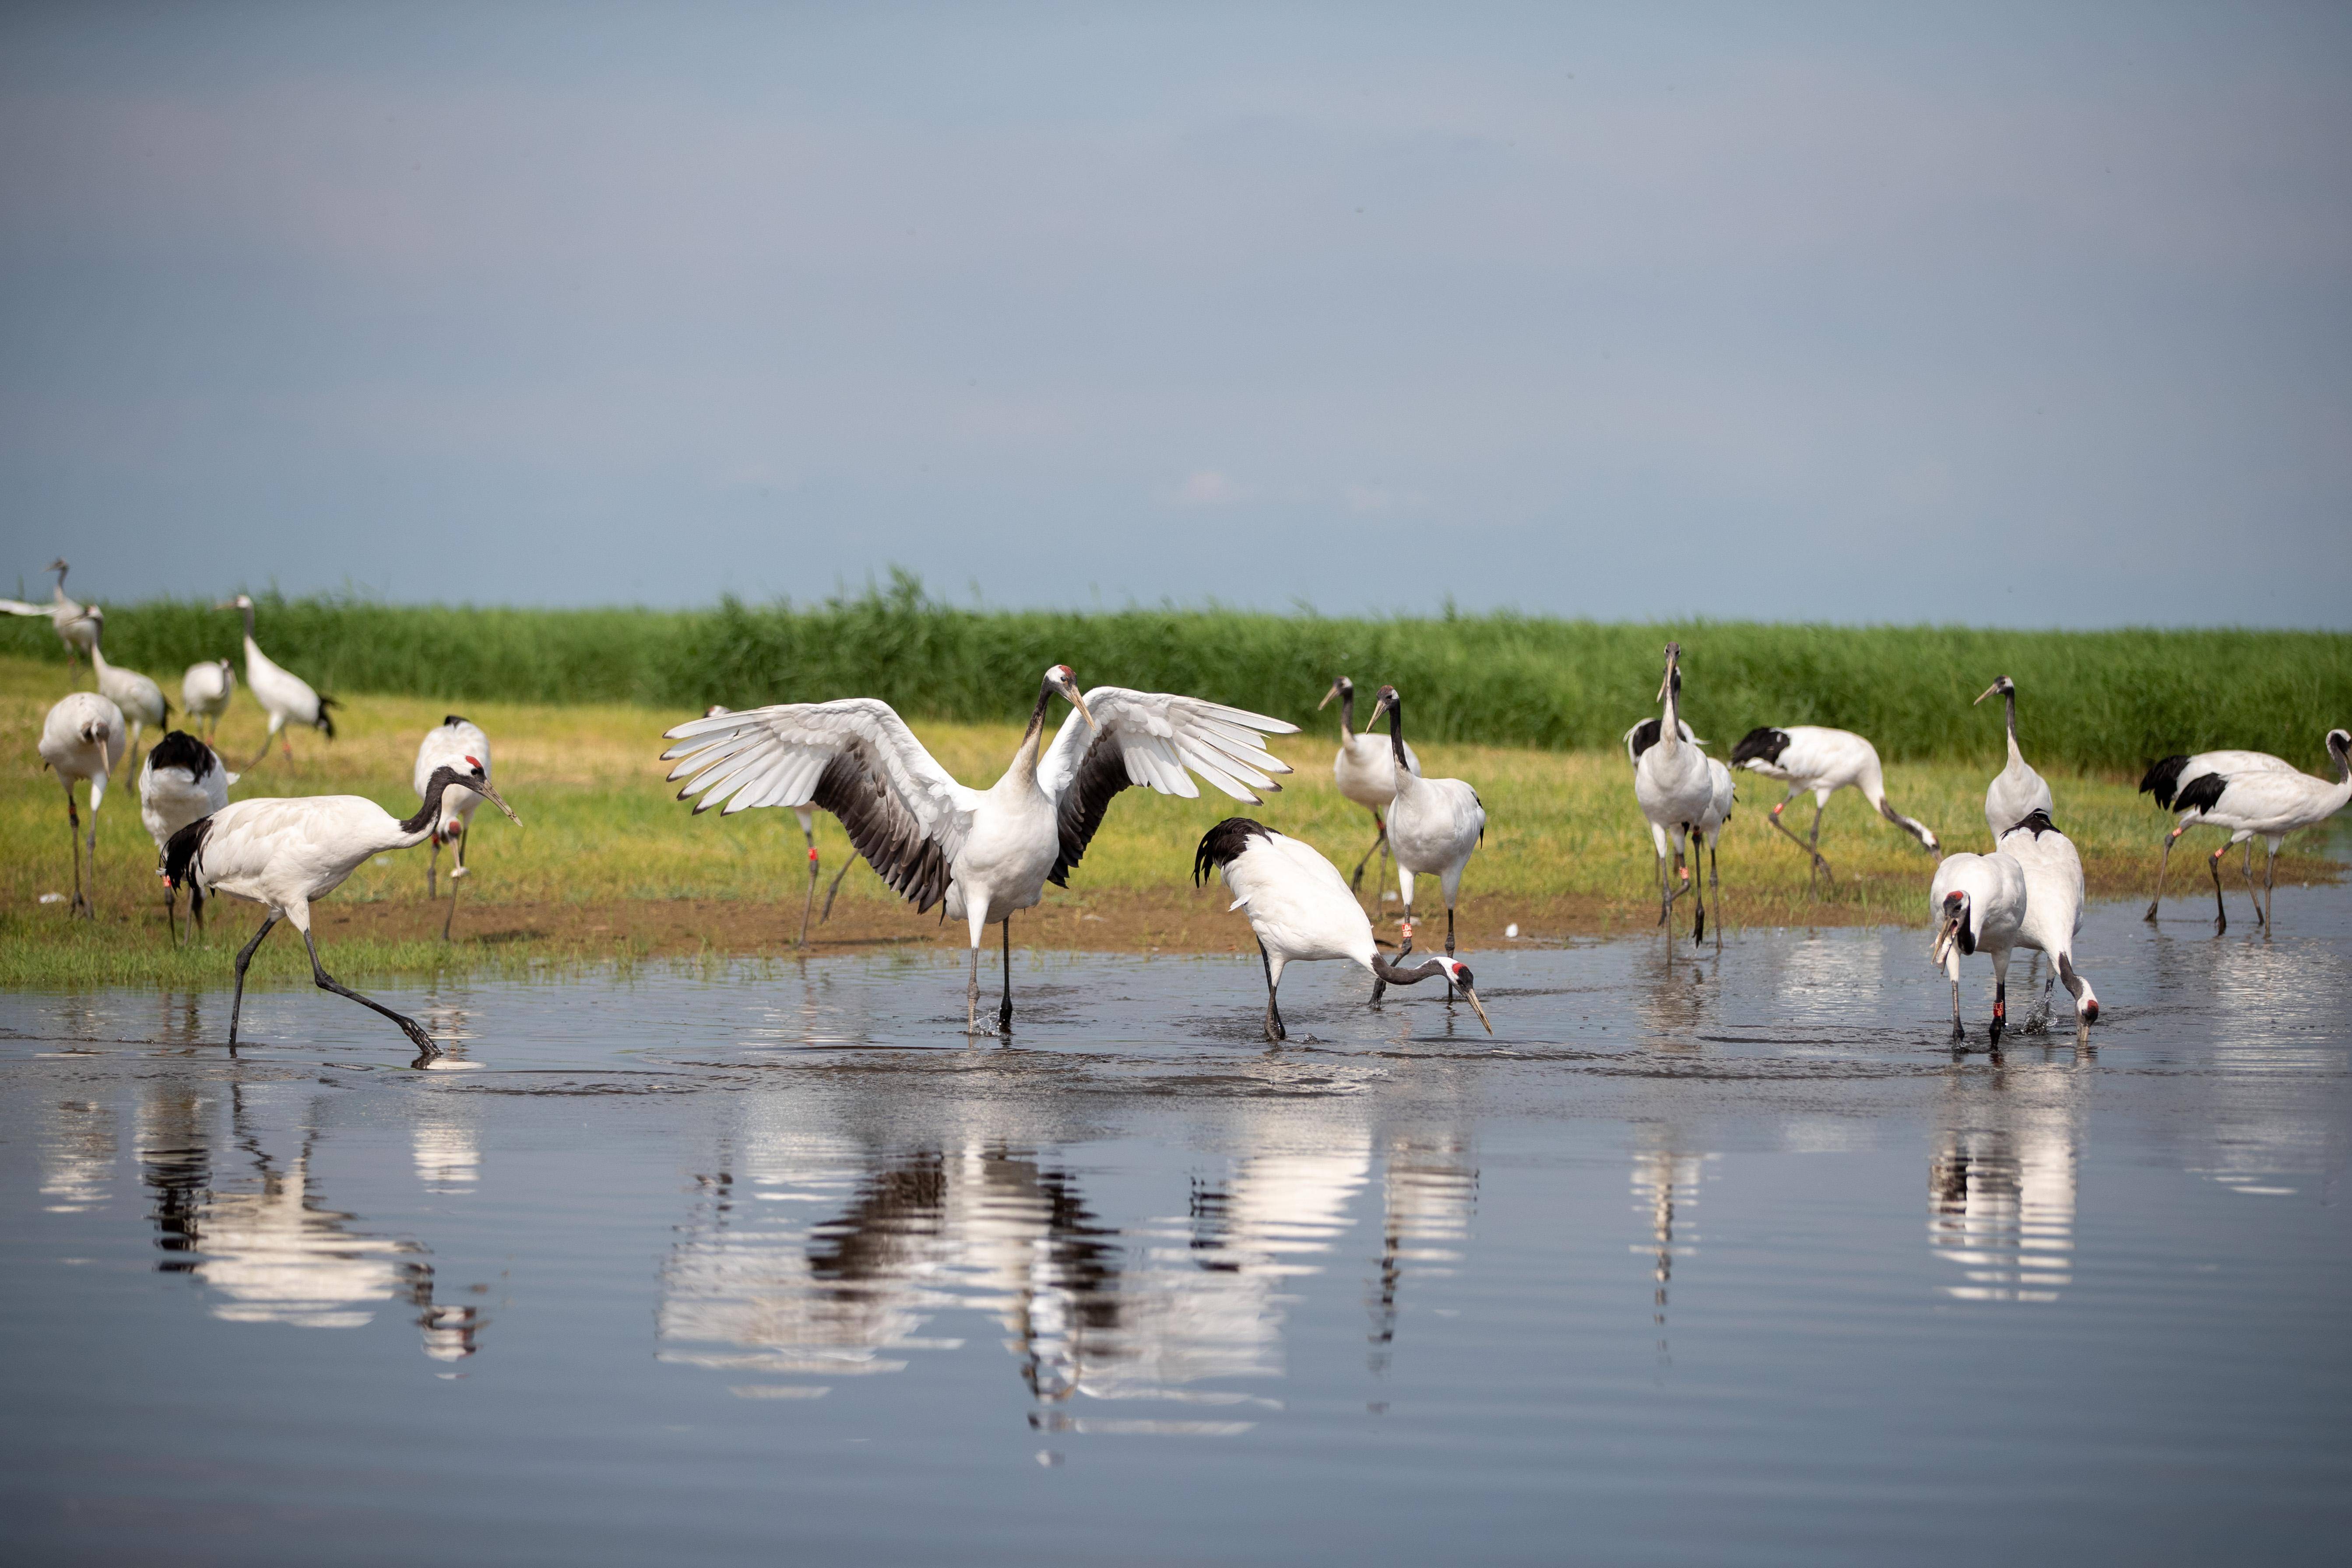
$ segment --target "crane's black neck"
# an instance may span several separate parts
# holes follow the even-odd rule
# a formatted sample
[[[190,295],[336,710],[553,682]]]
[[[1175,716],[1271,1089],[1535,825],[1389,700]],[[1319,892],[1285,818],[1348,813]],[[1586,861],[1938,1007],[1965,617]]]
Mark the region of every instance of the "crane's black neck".
[[[1340,699],[1342,705],[1342,718],[1343,738],[1350,738],[1354,735],[1353,714],[1354,689],[1351,683],[1341,687]]]
[[[1393,761],[1398,772],[1409,772],[1405,744],[1402,733],[1402,697],[1391,696],[1388,704],[1389,731]]]
[[[2013,747],[2016,738],[2016,701],[2015,689],[2013,685],[2004,689],[2005,721],[2008,737]]]
[[[1412,968],[1401,968],[1391,962],[1386,955],[1375,952],[1371,965],[1376,975],[1386,984],[1403,985],[1412,984],[1425,979],[1444,976],[1446,972],[1444,964],[1434,957]]]
[[[429,831],[439,816],[445,792],[452,785],[472,786],[472,775],[453,766],[445,765],[436,769],[428,781],[424,795],[424,803],[415,814],[399,824],[404,835],[421,836]]]
[[[1048,681],[1041,681],[1041,687],[1025,731],[1017,747],[1013,763],[1013,771],[1034,773],[1036,766],[1041,736],[1048,706],[1055,688]]]
[[[239,606],[243,621],[245,637],[249,643],[254,639],[255,618],[253,606],[249,603]]]

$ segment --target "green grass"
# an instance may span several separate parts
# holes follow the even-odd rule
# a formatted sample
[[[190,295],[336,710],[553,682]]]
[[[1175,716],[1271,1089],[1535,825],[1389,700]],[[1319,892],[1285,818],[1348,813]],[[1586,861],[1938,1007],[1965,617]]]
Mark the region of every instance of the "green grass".
[[[663,781],[659,732],[678,710],[615,704],[551,705],[467,700],[467,711],[494,737],[498,778],[525,826],[484,813],[477,821],[468,901],[594,908],[632,900],[718,900],[798,908],[804,864],[797,828],[786,811],[694,817]],[[254,915],[248,905],[221,905],[208,949],[173,952],[163,927],[153,848],[139,823],[132,781],[111,792],[100,817],[99,923],[73,922],[38,896],[70,887],[60,791],[33,750],[41,716],[66,687],[58,667],[41,661],[0,661],[0,985],[224,984],[231,932],[240,942]],[[1466,896],[1498,921],[1587,899],[1586,928],[1647,929],[1654,863],[1622,750],[1559,752],[1433,741],[1421,747],[1428,772],[1473,781],[1493,825],[1465,879]],[[1192,802],[1131,794],[1120,798],[1066,892],[1048,889],[1049,901],[1188,888],[1193,847],[1208,825],[1239,810],[1316,844],[1347,869],[1370,840],[1367,816],[1336,794],[1329,773],[1334,721],[1327,715],[1310,732],[1274,742],[1298,771],[1262,808],[1242,808],[1220,795]],[[1819,910],[1806,901],[1803,858],[1765,825],[1779,787],[1743,774],[1741,806],[1726,838],[1720,864],[1735,924],[1920,919],[1929,858],[1846,791],[1835,798],[1823,830],[1823,847],[1844,883]],[[417,737],[442,716],[446,700],[352,696],[337,742],[301,732],[291,768],[276,751],[234,795],[359,793],[404,816],[415,805],[409,779]],[[515,976],[585,962],[632,964],[648,956],[644,947],[581,931],[543,941],[331,940],[331,964],[341,974],[468,973]],[[2143,888],[2166,820],[2135,792],[2133,776],[2049,767],[2063,825],[2083,847],[2095,890]],[[1895,763],[1887,782],[1896,804],[1937,828],[1950,847],[1989,847],[1980,799],[2000,752],[1989,731],[1969,763]],[[1019,733],[1014,724],[931,721],[921,731],[940,761],[967,783],[984,785],[1000,773]],[[330,902],[417,906],[425,852],[415,849],[362,868]],[[220,736],[234,766],[253,755],[263,721],[240,694]],[[256,983],[307,980],[299,943],[280,939],[263,950]],[[862,868],[844,884],[843,899],[879,910],[896,900]],[[820,845],[829,868],[848,852],[838,826],[821,816]],[[2176,889],[2201,869],[2185,847],[2174,870]],[[2333,875],[2305,863],[2296,875]]]
[[[356,599],[263,599],[258,635],[272,656],[335,696],[403,692],[434,703],[631,703],[677,716],[721,700],[737,707],[859,693],[885,698],[909,716],[981,723],[1018,720],[1049,663],[1070,662],[1084,682],[1198,692],[1306,723],[1335,673],[1402,689],[1413,737],[1552,751],[1603,750],[1653,706],[1664,640],[1684,644],[1687,717],[1723,750],[1755,724],[1824,723],[1868,734],[1887,760],[1976,763],[1997,741],[1999,708],[1969,701],[2004,672],[2021,683],[2022,732],[2039,765],[2134,773],[2162,754],[2227,745],[2264,749],[2324,772],[2323,733],[2352,720],[2352,635],[2336,632],[2201,631],[2008,632],[1948,627],[1845,627],[1726,622],[1608,625],[1511,615],[1378,619],[1165,608],[1098,613],[971,610],[939,604],[904,575],[888,590],[804,606],[722,604],[707,611],[533,610],[393,605]],[[175,689],[187,663],[238,653],[238,619],[201,601],[108,605],[110,655]],[[45,621],[0,622],[0,653],[62,667],[64,654]]]

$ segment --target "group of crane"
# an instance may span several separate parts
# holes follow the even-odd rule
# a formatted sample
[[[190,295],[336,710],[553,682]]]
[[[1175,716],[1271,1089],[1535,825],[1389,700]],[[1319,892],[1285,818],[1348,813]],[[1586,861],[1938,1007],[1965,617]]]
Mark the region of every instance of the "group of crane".
[[[1007,771],[986,790],[956,781],[885,701],[861,697],[736,710],[718,706],[667,731],[669,777],[697,814],[779,805],[795,811],[809,851],[800,942],[805,944],[819,873],[814,813],[832,814],[861,857],[902,900],[968,927],[967,1030],[979,1032],[981,951],[988,924],[999,925],[1004,973],[994,1028],[1013,1027],[1009,921],[1077,868],[1115,796],[1130,786],[1197,798],[1196,774],[1235,800],[1259,805],[1290,770],[1262,737],[1297,732],[1290,722],[1199,698],[1104,686],[1082,693],[1068,665],[1047,668]],[[92,914],[81,873],[85,847],[95,869],[97,813],[108,783],[150,723],[163,732],[139,773],[142,820],[157,845],[174,941],[177,891],[185,887],[199,931],[206,900],[223,893],[263,905],[263,924],[237,955],[229,1039],[235,1044],[246,970],[263,939],[283,920],[303,934],[317,984],[384,1014],[431,1056],[437,1048],[418,1024],[335,982],[319,963],[310,910],[376,854],[429,843],[427,897],[436,896],[440,848],[457,844],[446,939],[474,814],[485,799],[519,822],[490,781],[488,736],[455,713],[423,737],[412,779],[421,809],[404,820],[355,795],[226,799],[237,779],[205,737],[166,728],[171,710],[155,681],[104,659],[104,610],[68,599],[60,560],[51,605],[0,600],[0,609],[49,617],[72,657],[88,652],[100,689],[69,693],[48,712],[38,750],[66,787],[77,914]],[[1434,977],[1492,1030],[1470,970],[1455,957],[1458,891],[1488,822],[1477,791],[1465,780],[1427,777],[1404,735],[1403,696],[1383,684],[1362,731],[1356,730],[1354,682],[1338,677],[1322,701],[1341,705],[1335,784],[1372,816],[1375,836],[1349,878],[1306,841],[1241,816],[1218,822],[1195,847],[1195,885],[1215,870],[1256,937],[1265,980],[1265,1037],[1285,1040],[1277,988],[1288,964],[1317,961],[1353,962],[1372,977],[1370,996]],[[1756,727],[1718,762],[1682,717],[1682,647],[1667,643],[1656,714],[1622,738],[1657,858],[1660,926],[1685,891],[1694,898],[1693,942],[1705,941],[1709,907],[1723,942],[1717,847],[1735,805],[1735,767],[1786,784],[1769,821],[1809,857],[1808,886],[1834,876],[1819,846],[1822,811],[1836,790],[1855,787],[1885,819],[1939,855],[1937,833],[1888,804],[1878,752],[1863,735],[1818,726]],[[1958,962],[1981,951],[1994,964],[1993,1040],[2007,1026],[2006,974],[2016,948],[2045,954],[2074,1003],[2079,1042],[2100,1006],[2073,956],[2085,897],[2080,853],[2053,820],[2054,799],[2018,743],[2016,683],[2002,676],[1977,701],[2003,698],[2008,759],[1984,796],[1993,852],[1943,857],[1931,878],[1932,957],[1953,984],[1953,1035],[1962,1037]],[[2158,888],[2173,842],[2191,826],[2218,825],[2233,835],[2211,858],[2219,930],[2227,930],[2218,866],[2230,845],[2247,843],[2245,876],[2262,923],[2282,839],[2352,801],[2352,734],[2338,728],[2326,741],[2341,779],[2332,786],[2263,752],[2216,752],[2160,761],[2140,785],[2180,820],[2165,839]],[[333,734],[332,701],[265,657],[254,638],[254,603],[242,594],[218,606],[243,615],[247,685],[270,718],[256,767],[291,723]],[[229,660],[192,665],[183,680],[183,712],[216,723],[237,683]],[[1447,919],[1443,954],[1412,965],[1415,877],[1436,877]],[[1383,888],[1393,858],[1400,913],[1393,957],[1360,900],[1365,871],[1378,857]],[[1800,838],[1780,817],[1806,792],[1817,802],[1811,835]],[[2261,837],[2272,856],[2263,891],[2252,889],[2250,840]],[[88,784],[91,821],[84,838],[72,788]],[[1047,745],[1045,722],[1057,696],[1069,710]],[[1704,893],[1695,874],[1700,848],[1709,857]]]

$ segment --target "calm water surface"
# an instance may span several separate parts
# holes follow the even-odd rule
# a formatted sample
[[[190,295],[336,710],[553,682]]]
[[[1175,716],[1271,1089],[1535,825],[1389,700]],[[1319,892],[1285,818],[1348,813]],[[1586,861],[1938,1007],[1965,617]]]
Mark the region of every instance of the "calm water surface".
[[[1019,960],[1020,1037],[1012,1048],[962,1041],[961,968],[926,953],[678,975],[383,993],[465,1042],[449,1071],[408,1071],[398,1036],[354,1005],[302,989],[248,999],[254,1046],[225,1053],[226,994],[0,994],[0,1517],[13,1562],[651,1561],[1200,1562],[1343,1555],[1361,1562],[2339,1562],[2352,1515],[2352,1234],[2345,1206],[2352,891],[2281,890],[2279,937],[2097,910],[2082,956],[2109,1013],[2082,1056],[2065,1031],[1955,1056],[1920,931],[1744,932],[1696,962],[1641,941],[1472,955],[1497,1034],[1423,988],[1367,1011],[1360,979],[1323,964],[1286,984],[1291,1049],[1263,1047],[1256,960]],[[1966,1004],[1979,1026],[1990,983],[1979,965]]]

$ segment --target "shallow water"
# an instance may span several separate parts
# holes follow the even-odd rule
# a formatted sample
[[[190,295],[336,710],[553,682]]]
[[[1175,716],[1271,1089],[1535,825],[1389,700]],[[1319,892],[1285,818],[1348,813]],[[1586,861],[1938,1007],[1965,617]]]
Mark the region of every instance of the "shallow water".
[[[1368,1011],[1362,981],[1328,964],[1295,970],[1285,987],[1291,1049],[1255,1037],[1263,984],[1250,959],[1016,958],[1017,1044],[966,1046],[960,966],[907,954],[688,975],[383,993],[463,1042],[445,1071],[411,1072],[398,1035],[352,1004],[305,990],[247,998],[252,1045],[225,1053],[226,995],[0,994],[1,1507],[13,1560],[346,1561],[1192,1561],[1344,1555],[1376,1562],[2336,1561],[2352,1512],[2352,1230],[2343,1204],[2352,890],[2281,890],[2278,937],[2096,910],[2081,956],[2108,1011],[2084,1056],[2065,1028],[1983,1053],[1984,964],[1969,973],[1969,1052],[1945,1039],[1948,994],[1916,931],[1745,932],[1696,961],[1643,941],[1471,955],[1496,1034],[1423,986]]]

